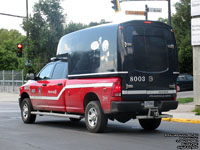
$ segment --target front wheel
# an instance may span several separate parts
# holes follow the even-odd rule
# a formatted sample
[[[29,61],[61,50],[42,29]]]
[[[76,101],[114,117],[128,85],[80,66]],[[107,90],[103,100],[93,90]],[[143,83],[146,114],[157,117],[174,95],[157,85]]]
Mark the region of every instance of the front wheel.
[[[31,102],[29,98],[25,98],[22,102],[21,107],[21,116],[24,123],[26,123],[30,124],[35,122],[36,116],[36,115],[31,114],[32,109],[33,110]]]
[[[88,103],[85,110],[85,120],[87,128],[89,131],[94,133],[103,132],[107,125],[108,119],[105,114],[104,114],[99,101],[92,101]]]
[[[139,122],[142,128],[146,130],[154,130],[159,127],[159,126],[161,122],[161,118],[157,118],[159,119],[139,119]]]

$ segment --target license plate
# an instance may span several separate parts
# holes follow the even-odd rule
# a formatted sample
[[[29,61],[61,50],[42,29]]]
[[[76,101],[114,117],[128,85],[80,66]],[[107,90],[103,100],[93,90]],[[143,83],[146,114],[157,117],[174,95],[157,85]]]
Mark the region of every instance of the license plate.
[[[145,101],[144,104],[145,109],[146,108],[150,108],[154,107],[154,101]]]

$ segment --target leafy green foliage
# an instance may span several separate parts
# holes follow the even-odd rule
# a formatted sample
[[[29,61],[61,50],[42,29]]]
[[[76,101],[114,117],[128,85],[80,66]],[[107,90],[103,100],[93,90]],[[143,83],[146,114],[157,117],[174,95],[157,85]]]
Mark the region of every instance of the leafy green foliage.
[[[199,108],[195,108],[192,112],[195,112],[195,115],[200,115],[200,109]]]
[[[33,63],[33,66],[36,71],[40,70],[42,66],[43,66],[48,62],[50,58],[56,55],[56,51],[58,42],[61,36],[63,35],[64,31],[64,26],[63,28],[64,21],[64,17],[63,10],[60,4],[60,0],[39,0],[39,2],[34,5],[34,9],[33,16],[30,16],[28,21],[26,20],[23,21],[23,28],[24,30],[29,32],[29,42],[28,55],[28,59],[31,59]]]
[[[9,31],[4,29],[0,30],[0,69],[3,70],[3,69],[8,70],[15,69],[13,70],[20,69],[24,69],[26,74],[27,70],[33,69],[35,73],[39,71],[50,59],[51,57],[55,57],[58,43],[60,38],[65,34],[92,26],[99,25],[99,24],[108,23],[104,20],[99,21],[101,23],[93,22],[88,25],[86,25],[79,23],[75,23],[71,22],[64,27],[65,19],[65,15],[63,14],[63,10],[61,6],[61,0],[39,0],[39,2],[34,5],[33,11],[33,15],[29,16],[28,20],[24,19],[22,26],[25,31],[29,33],[28,38],[21,35],[18,31],[14,30]],[[18,59],[17,54],[17,43],[23,43],[23,57]]]
[[[191,24],[190,7],[190,0],[181,0],[175,4],[176,12],[176,13],[172,18],[172,25],[175,30],[175,34],[176,36],[179,53],[179,58],[180,72],[185,73],[192,73],[193,66],[192,59],[192,55],[191,36]]]
[[[71,22],[67,25],[66,26],[64,32],[66,34],[79,30],[83,29],[88,27],[88,25],[85,25],[81,23],[75,23]]]
[[[19,70],[24,68],[24,58],[18,58],[17,55],[17,44],[20,43],[24,43],[25,37],[20,34],[17,30],[11,30],[9,31],[5,29],[0,29],[0,70]]]
[[[158,21],[168,24],[168,19],[164,18],[158,18]]]
[[[193,70],[193,65],[192,58],[193,58],[191,42],[191,25],[190,6],[190,0],[180,0],[180,2],[178,2],[175,4],[176,14],[175,13],[172,17],[172,27],[174,28],[175,32],[178,49],[179,57],[179,64],[180,72],[183,73],[188,73],[192,74]],[[160,18],[157,20],[165,23],[168,23],[168,20],[163,18]]]
[[[67,25],[66,26],[64,32],[66,34],[79,30],[90,27],[99,25],[109,23],[111,22],[108,22],[103,19],[98,23],[99,22],[92,22],[87,25],[80,23],[75,23],[71,22]]]

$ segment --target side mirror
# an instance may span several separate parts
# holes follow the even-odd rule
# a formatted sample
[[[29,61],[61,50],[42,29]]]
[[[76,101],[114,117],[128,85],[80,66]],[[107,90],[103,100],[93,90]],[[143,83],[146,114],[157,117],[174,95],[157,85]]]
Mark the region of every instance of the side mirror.
[[[34,80],[35,79],[35,75],[32,73],[27,73],[26,76],[26,80]]]

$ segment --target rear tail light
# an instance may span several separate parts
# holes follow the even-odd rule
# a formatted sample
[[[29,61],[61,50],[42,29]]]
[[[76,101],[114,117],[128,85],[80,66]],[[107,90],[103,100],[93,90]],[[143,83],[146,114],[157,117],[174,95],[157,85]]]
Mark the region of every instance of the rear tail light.
[[[176,100],[177,96],[178,86],[176,83],[176,96],[174,96],[174,100]]]
[[[112,95],[114,97],[120,97],[121,95],[121,88],[122,90],[121,86],[121,82],[119,81],[118,81],[113,84]]]
[[[153,23],[150,21],[144,21],[144,23],[149,24]]]
[[[123,26],[119,26],[120,31],[121,30],[125,28]]]

